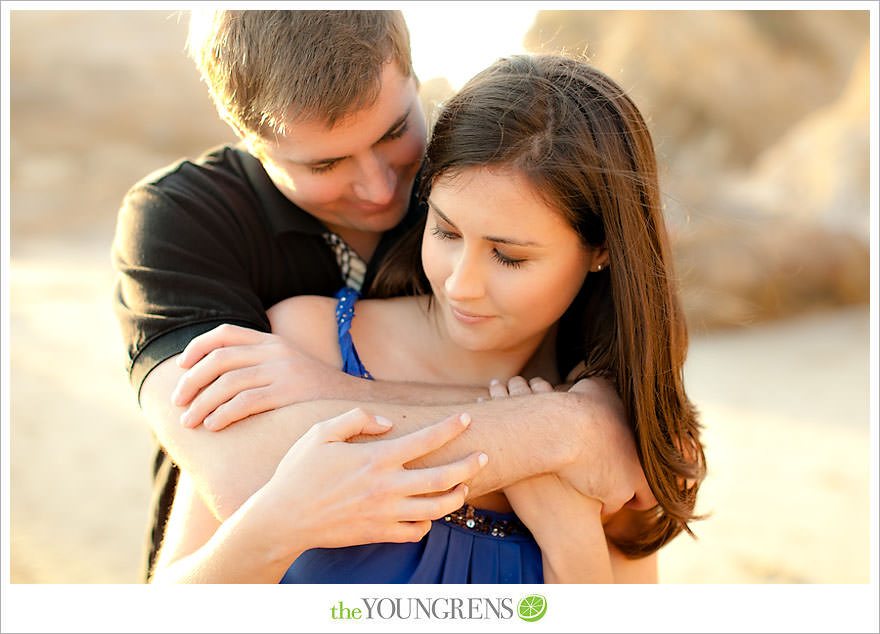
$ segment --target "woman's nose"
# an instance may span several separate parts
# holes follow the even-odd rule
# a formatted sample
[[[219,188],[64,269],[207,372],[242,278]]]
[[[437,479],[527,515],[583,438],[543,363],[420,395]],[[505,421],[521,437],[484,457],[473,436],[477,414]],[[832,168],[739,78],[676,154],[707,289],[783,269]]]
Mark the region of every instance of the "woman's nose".
[[[473,261],[473,257],[463,249],[451,273],[445,282],[445,289],[448,298],[455,301],[471,300],[481,298],[485,292],[485,285],[482,274],[477,265]]]

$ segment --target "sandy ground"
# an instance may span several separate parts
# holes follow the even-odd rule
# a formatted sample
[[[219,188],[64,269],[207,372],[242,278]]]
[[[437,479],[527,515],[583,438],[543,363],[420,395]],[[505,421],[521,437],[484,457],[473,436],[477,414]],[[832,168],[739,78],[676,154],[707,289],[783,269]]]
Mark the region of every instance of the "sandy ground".
[[[674,583],[869,583],[870,530],[869,355],[869,308],[857,307],[747,329],[695,337],[687,369],[689,391],[702,412],[710,471],[699,506],[712,517],[694,526],[699,540],[681,536],[661,554],[661,581]],[[110,303],[112,275],[108,261],[109,234],[81,240],[18,242],[10,268],[11,358],[11,582],[16,583],[138,583],[139,561],[149,493],[150,438],[123,373],[121,345]]]

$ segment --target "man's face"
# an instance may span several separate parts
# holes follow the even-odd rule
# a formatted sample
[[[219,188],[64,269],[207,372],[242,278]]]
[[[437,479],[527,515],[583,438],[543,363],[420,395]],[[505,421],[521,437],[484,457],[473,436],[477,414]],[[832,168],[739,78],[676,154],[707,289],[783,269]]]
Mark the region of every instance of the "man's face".
[[[286,197],[347,240],[385,231],[396,225],[406,213],[414,179],[424,155],[426,140],[426,126],[414,77],[404,77],[395,63],[391,62],[384,67],[381,78],[381,91],[375,103],[340,120],[330,129],[321,121],[306,121],[288,125],[289,133],[275,140],[261,140],[255,151],[273,182]]]

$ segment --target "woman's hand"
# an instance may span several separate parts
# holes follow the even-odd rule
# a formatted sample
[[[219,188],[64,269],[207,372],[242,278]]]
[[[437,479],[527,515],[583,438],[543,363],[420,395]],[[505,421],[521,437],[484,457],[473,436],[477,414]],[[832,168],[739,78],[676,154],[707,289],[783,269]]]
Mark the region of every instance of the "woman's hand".
[[[390,428],[389,422],[354,409],[331,420],[316,424],[286,454],[270,481],[252,497],[251,502],[269,516],[263,524],[282,543],[292,534],[309,536],[306,547],[340,547],[367,543],[418,541],[429,531],[431,521],[461,507],[467,493],[466,483],[488,462],[486,455],[478,452],[444,466],[421,469],[407,469],[404,465],[441,447],[464,431],[471,420],[467,414],[452,417],[406,436],[364,444],[344,442],[360,434],[382,434]]]
[[[172,405],[189,406],[181,416],[181,425],[192,428],[204,423],[207,429],[218,430],[249,416],[299,402],[352,392],[352,388],[360,379],[345,374],[304,354],[280,336],[228,324],[224,324],[193,339],[177,359],[178,365],[187,370],[179,380],[172,394]]]
[[[521,376],[514,376],[505,383],[498,380],[493,380],[490,384],[489,389],[489,393],[492,399],[498,399],[517,396],[523,396],[535,393],[550,392],[554,391],[553,386],[547,381],[540,377],[535,377],[527,381]]]
[[[222,524],[218,524],[186,473],[182,474],[152,582],[229,583],[276,583],[300,553],[315,547],[342,547],[369,543],[417,541],[430,529],[430,521],[459,508],[464,502],[468,481],[487,463],[485,455],[476,453],[441,467],[408,470],[404,465],[435,450],[461,434],[471,419],[464,413],[403,437],[364,444],[345,442],[360,434],[382,435],[392,425],[357,408],[335,418],[314,425],[286,454],[271,479]]]

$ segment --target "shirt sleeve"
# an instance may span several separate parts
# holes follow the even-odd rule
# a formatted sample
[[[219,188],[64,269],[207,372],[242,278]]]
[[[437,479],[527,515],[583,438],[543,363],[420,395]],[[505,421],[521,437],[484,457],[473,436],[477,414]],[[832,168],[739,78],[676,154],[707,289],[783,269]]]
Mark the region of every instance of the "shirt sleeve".
[[[114,306],[127,352],[127,362],[130,381],[139,394],[143,380],[156,365],[182,351],[192,338],[226,322],[269,332],[270,325],[256,286],[254,264],[258,248],[246,227],[241,226],[240,216],[231,211],[233,204],[246,205],[249,201],[223,200],[150,183],[136,186],[126,196],[119,212],[112,250],[112,259],[116,274]]]

